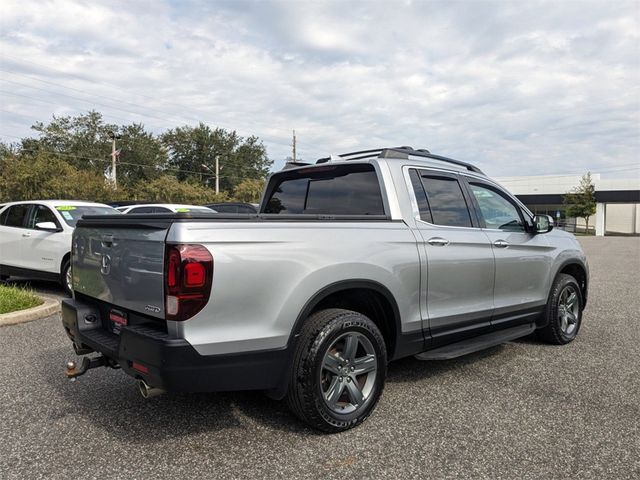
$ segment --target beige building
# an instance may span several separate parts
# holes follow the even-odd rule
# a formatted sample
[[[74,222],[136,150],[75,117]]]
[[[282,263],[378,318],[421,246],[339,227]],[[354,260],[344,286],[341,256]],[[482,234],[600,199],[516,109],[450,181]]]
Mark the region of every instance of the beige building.
[[[628,178],[604,179],[599,173],[592,174],[597,204],[596,214],[589,218],[589,231],[595,230],[596,235],[615,234],[629,234],[636,235],[640,234],[640,176],[636,170]],[[560,227],[570,230],[585,231],[585,220],[566,217],[562,197],[580,184],[581,175],[544,175],[546,176],[504,177],[496,179],[516,196],[535,213],[546,213],[555,218]]]

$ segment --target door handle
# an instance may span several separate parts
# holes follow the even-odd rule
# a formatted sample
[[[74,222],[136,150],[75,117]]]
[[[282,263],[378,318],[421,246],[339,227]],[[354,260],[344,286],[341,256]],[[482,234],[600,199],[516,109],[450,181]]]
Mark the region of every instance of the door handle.
[[[22,237],[30,237],[31,235],[31,233],[30,232],[26,232],[22,234]]]
[[[430,245],[437,246],[445,246],[449,245],[449,241],[443,238],[439,237],[434,237],[430,239],[429,238],[428,242]]]
[[[509,243],[503,240],[496,240],[493,245],[499,248],[507,248],[509,245]]]

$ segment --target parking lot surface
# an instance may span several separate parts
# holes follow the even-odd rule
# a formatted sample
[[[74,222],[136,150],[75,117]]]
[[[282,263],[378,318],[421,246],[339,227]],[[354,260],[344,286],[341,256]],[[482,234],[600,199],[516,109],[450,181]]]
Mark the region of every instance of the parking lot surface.
[[[119,371],[96,368],[72,384],[63,375],[65,361],[75,358],[57,317],[0,329],[0,478],[232,478],[569,478],[640,478],[640,238],[605,237],[583,239],[591,267],[590,298],[577,341],[565,347],[548,346],[529,338],[451,361],[428,362],[406,359],[390,365],[387,386],[378,407],[366,424],[340,435],[325,436],[305,428],[289,413],[284,403],[272,401],[257,392],[161,396],[146,401],[137,393],[134,380]]]

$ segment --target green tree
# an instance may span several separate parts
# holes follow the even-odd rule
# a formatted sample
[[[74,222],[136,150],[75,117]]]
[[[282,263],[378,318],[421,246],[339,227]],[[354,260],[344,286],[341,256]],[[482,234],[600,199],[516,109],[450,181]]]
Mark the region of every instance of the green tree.
[[[100,173],[77,169],[66,161],[55,154],[48,152],[39,152],[35,154],[20,153],[8,155],[0,159],[0,201],[13,201],[43,199],[71,199],[104,202],[112,200],[116,194],[105,182],[104,176]],[[118,195],[127,197],[127,192],[118,190]]]
[[[581,179],[579,185],[570,192],[564,195],[563,202],[566,206],[566,215],[569,217],[580,218],[584,219],[587,233],[589,229],[589,217],[596,213],[596,208],[595,187],[593,184],[590,172],[587,172]]]
[[[169,165],[178,179],[196,181],[204,185],[213,186],[216,178],[211,174],[215,172],[215,160],[217,155],[220,167],[220,191],[231,192],[245,178],[264,178],[267,174],[272,161],[268,159],[264,145],[256,136],[242,138],[234,131],[229,131],[219,128],[212,129],[201,122],[197,127],[185,126],[172,129],[163,134],[161,138],[169,153]]]
[[[135,197],[139,200],[154,202],[176,203],[199,204],[222,202],[228,200],[225,194],[216,195],[213,190],[200,184],[181,181],[175,177],[170,175],[163,175],[149,182],[140,182],[135,188]]]
[[[234,190],[233,198],[238,201],[251,203],[255,203],[259,202],[265,186],[265,181],[258,179],[245,179],[236,186]]]
[[[110,169],[112,144],[110,134],[113,132],[121,137],[117,142],[117,147],[120,152],[117,174],[119,185],[131,185],[141,180],[149,180],[158,177],[167,162],[166,151],[157,137],[145,130],[143,124],[119,125],[105,123],[101,114],[95,111],[74,117],[55,117],[48,123],[38,122],[31,128],[40,134],[38,138],[26,138],[22,140],[22,150],[27,153],[35,153],[40,151],[57,152],[67,163],[80,170],[89,170],[103,174]]]
[[[144,129],[143,124],[134,124],[120,127],[118,132],[121,137],[117,142],[117,147],[120,151],[117,175],[119,183],[129,186],[141,181],[148,181],[160,177],[167,165],[167,153],[165,148],[157,137]]]
[[[118,126],[111,124],[105,124],[100,113],[95,111],[91,111],[85,114],[74,117],[67,116],[61,117],[54,116],[49,123],[37,122],[31,128],[39,134],[38,138],[26,138],[22,140],[22,149],[28,153],[35,153],[39,151],[55,152],[65,156],[67,162],[76,168],[98,171],[105,171],[111,150],[111,141],[109,137],[109,132],[118,130]]]

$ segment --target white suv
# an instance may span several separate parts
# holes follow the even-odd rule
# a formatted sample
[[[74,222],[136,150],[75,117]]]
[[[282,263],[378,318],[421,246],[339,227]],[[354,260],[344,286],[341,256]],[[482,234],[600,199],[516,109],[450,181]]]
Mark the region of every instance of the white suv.
[[[59,200],[8,202],[0,207],[0,279],[5,280],[10,276],[19,276],[60,282],[67,293],[71,295],[70,255],[73,231],[78,220],[84,215],[118,214],[116,210],[106,205],[90,202]]]

